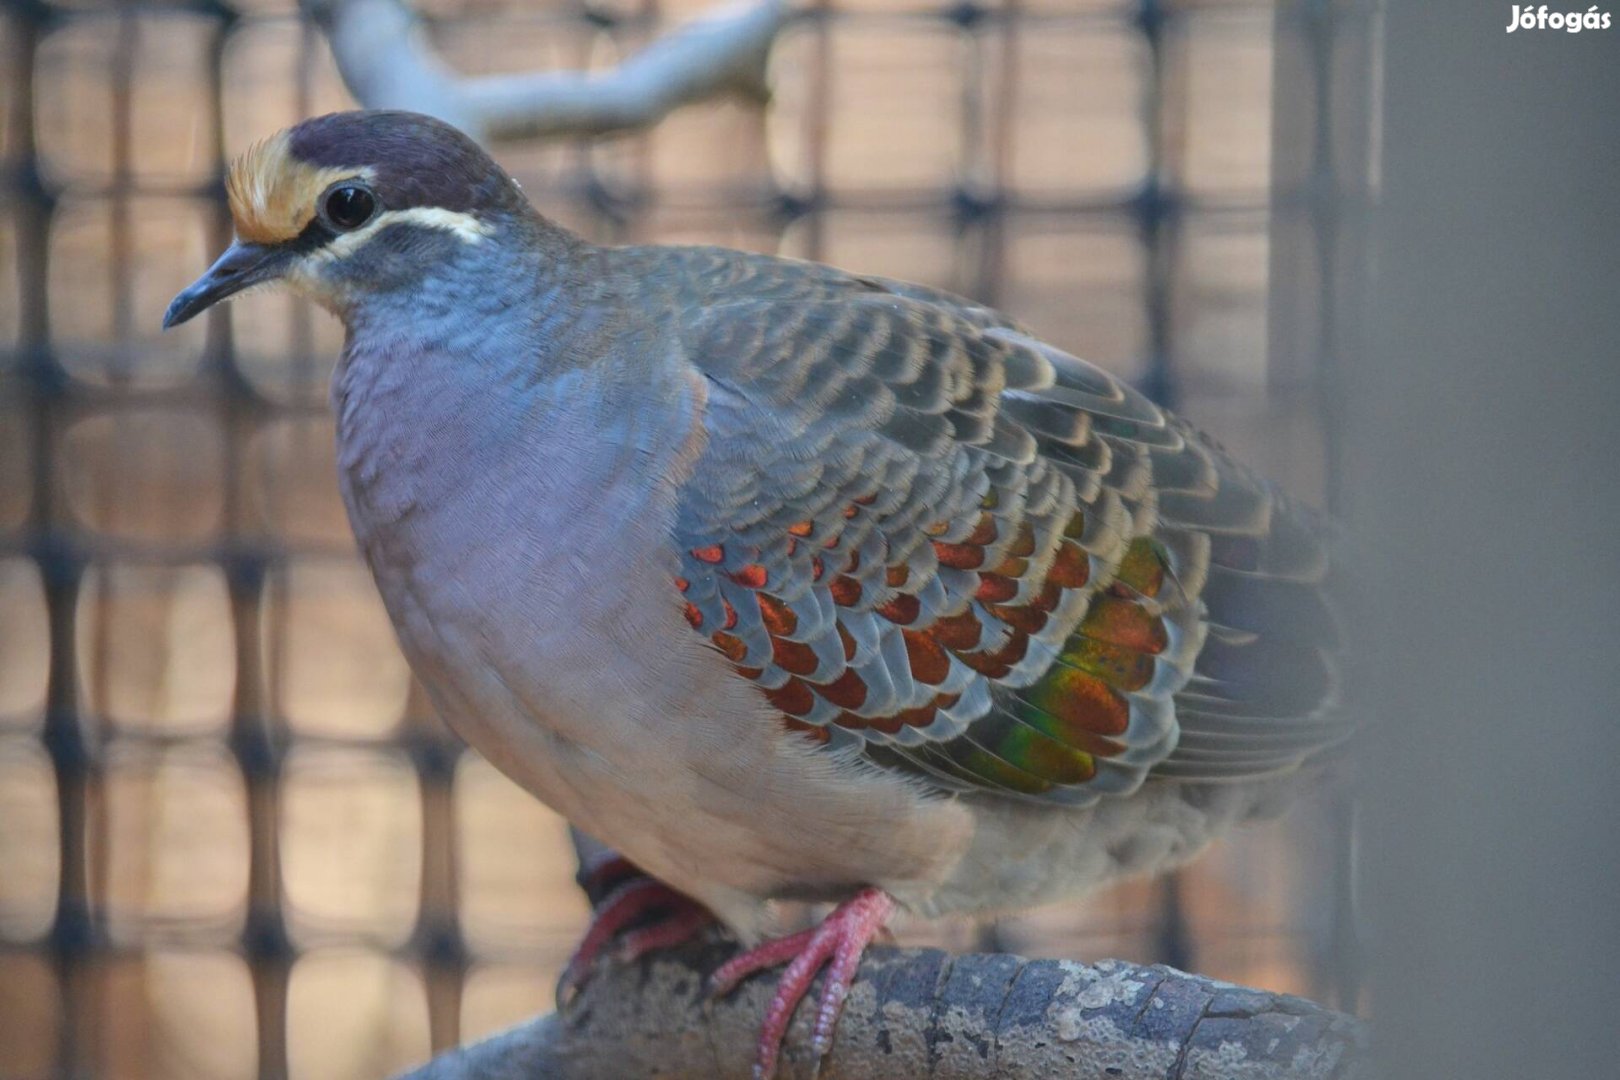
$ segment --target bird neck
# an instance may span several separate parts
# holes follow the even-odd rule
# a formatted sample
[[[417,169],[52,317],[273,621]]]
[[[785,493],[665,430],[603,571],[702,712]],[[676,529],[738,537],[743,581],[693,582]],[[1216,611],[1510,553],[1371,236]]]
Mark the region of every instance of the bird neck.
[[[414,253],[423,270],[395,286],[352,292],[336,310],[349,332],[350,349],[401,351],[457,356],[472,364],[505,361],[529,364],[549,359],[538,353],[556,351],[562,360],[601,327],[593,325],[617,313],[600,301],[599,251],[558,227],[531,215],[500,220],[491,234],[471,241],[436,234],[433,250]]]
[[[456,470],[483,468],[495,457],[514,451],[529,461],[569,462],[573,471],[587,471],[587,458],[616,463],[627,452],[644,466],[647,483],[661,483],[689,466],[694,444],[687,439],[695,416],[690,371],[667,341],[668,327],[616,274],[611,253],[557,233],[520,243],[503,243],[500,234],[469,250],[477,258],[442,270],[422,289],[372,295],[344,315],[349,334],[332,389],[342,456],[362,474],[387,461],[437,461],[437,468],[407,477],[411,485],[461,482]]]

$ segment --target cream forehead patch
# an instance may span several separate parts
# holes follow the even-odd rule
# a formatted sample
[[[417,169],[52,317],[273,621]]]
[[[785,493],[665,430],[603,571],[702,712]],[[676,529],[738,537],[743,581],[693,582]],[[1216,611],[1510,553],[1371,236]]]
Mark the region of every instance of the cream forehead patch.
[[[315,215],[317,198],[333,183],[341,179],[372,178],[371,168],[338,168],[313,166],[294,157],[290,152],[288,133],[284,131],[253,146],[231,164],[227,177],[228,202],[238,237],[244,241],[270,244],[297,237]]]

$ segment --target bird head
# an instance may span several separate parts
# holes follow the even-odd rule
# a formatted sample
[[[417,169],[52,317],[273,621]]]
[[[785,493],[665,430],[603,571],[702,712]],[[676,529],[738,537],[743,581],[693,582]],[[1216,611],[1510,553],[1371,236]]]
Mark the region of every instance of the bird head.
[[[204,275],[174,298],[164,317],[165,329],[183,323],[216,303],[255,287],[281,281],[341,315],[370,295],[423,288],[434,274],[445,275],[469,251],[531,228],[538,219],[515,182],[471,139],[446,123],[418,114],[394,111],[352,111],[308,119],[257,144],[230,165],[226,187],[237,239]]]

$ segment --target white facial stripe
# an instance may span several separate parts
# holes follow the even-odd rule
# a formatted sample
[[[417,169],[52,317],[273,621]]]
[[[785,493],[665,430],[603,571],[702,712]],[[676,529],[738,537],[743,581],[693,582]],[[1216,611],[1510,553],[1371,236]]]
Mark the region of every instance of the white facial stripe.
[[[433,207],[412,207],[399,210],[384,210],[360,230],[342,234],[313,252],[311,258],[332,260],[342,258],[357,250],[379,231],[393,224],[408,224],[451,232],[464,243],[478,243],[494,232],[493,227],[469,214]]]

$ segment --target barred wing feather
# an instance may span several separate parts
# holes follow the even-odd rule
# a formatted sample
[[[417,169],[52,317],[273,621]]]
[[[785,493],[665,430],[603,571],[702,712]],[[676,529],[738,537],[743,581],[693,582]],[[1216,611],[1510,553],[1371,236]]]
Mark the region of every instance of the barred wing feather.
[[[690,248],[685,294],[669,297],[688,356],[708,380],[707,448],[682,493],[677,527],[687,618],[805,736],[939,786],[1067,805],[1130,792],[1151,776],[1220,781],[1286,769],[1341,738],[1347,726],[1335,704],[1337,628],[1323,588],[1331,567],[1320,521],[1236,464],[1215,444],[1106,373],[1035,339],[993,311],[922,287],[842,275],[825,267]]]

